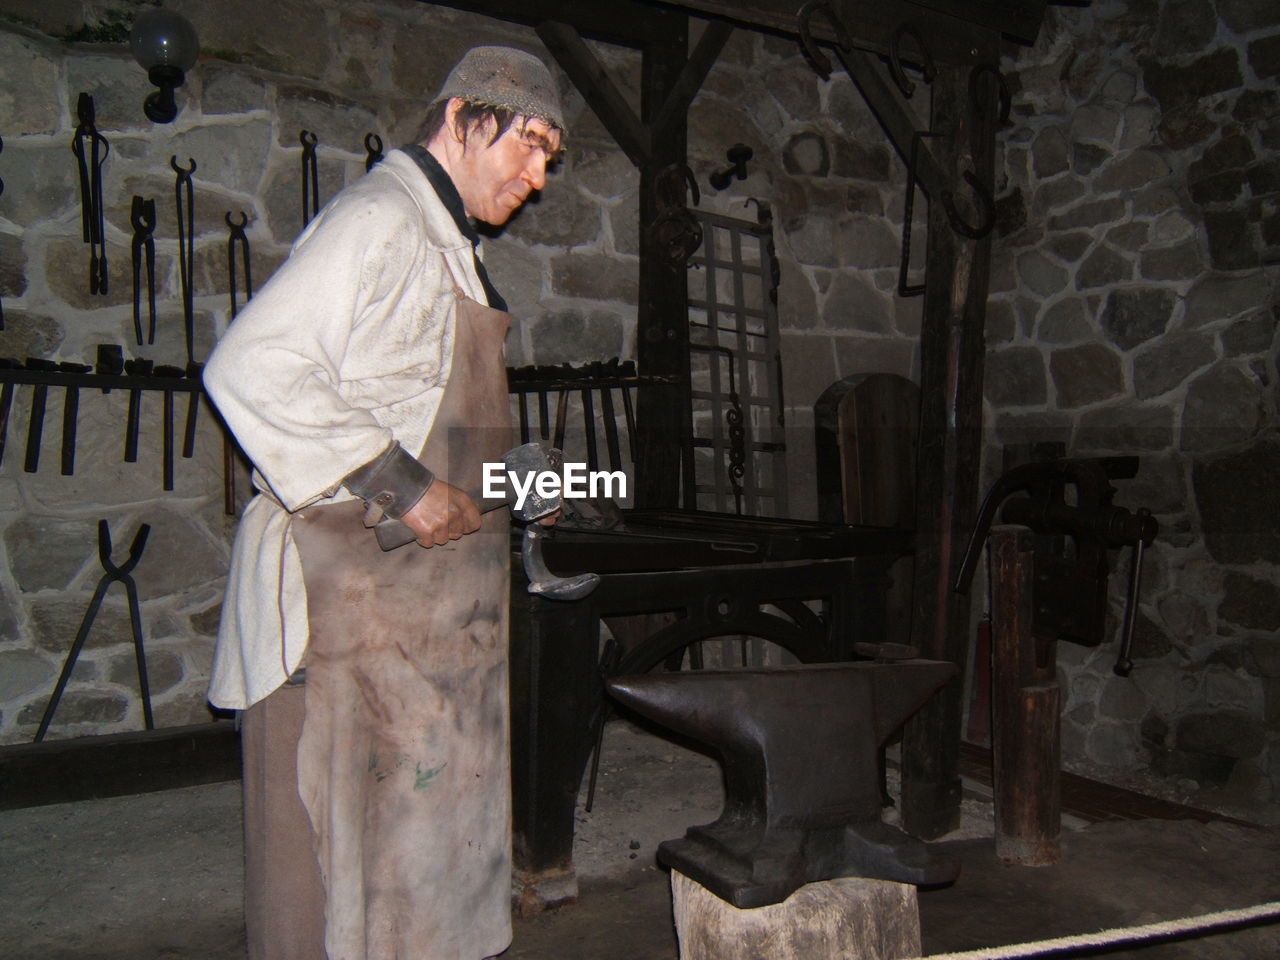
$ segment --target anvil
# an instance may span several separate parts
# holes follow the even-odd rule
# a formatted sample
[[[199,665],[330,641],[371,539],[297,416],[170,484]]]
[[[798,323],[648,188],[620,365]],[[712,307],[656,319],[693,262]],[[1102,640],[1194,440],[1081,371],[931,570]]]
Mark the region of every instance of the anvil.
[[[724,767],[726,798],[720,818],[711,824],[690,827],[683,838],[662,842],[657,860],[693,879],[740,909],[780,902],[805,883],[854,875],[927,886],[953,881],[960,865],[933,856],[925,844],[882,822],[877,753],[884,741],[940,687],[958,673],[955,664],[923,660],[864,662],[620,676],[608,682],[609,693],[636,712],[716,749]]]

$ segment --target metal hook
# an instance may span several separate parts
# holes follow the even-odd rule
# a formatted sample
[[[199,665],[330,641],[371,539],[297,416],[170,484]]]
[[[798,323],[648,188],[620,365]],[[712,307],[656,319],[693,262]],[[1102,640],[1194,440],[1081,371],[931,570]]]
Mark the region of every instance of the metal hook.
[[[965,221],[956,208],[954,194],[949,190],[942,192],[941,199],[952,227],[957,233],[974,240],[982,239],[990,233],[995,224],[994,200],[973,172],[966,170],[963,174],[963,178],[971,187],[981,209],[983,220],[976,228]]]
[[[901,43],[904,36],[910,36],[914,41],[923,61],[921,67],[924,81],[931,84],[936,76],[937,70],[931,54],[921,35],[912,24],[904,23],[898,26],[892,37],[890,45],[890,66],[893,79],[905,98],[912,98],[916,86],[906,76],[901,63],[900,54]]]
[[[996,80],[1000,109],[1000,116],[999,125],[1003,126],[1009,123],[1011,112],[1011,93],[1005,78],[997,66],[989,62],[978,63],[971,71],[969,79],[969,96],[971,113],[976,115],[982,105],[979,84],[980,78],[985,75],[991,75]]]
[[[802,50],[812,66],[823,80],[829,80],[832,68],[831,62],[819,49],[811,33],[811,22],[814,15],[820,11],[824,14],[835,33],[837,46],[846,51],[852,47],[852,38],[830,5],[826,0],[809,0],[797,13]]]
[[[372,132],[365,134],[364,143],[367,153],[365,166],[367,172],[377,163],[383,159],[383,142],[378,134]]]
[[[172,155],[170,163],[172,170],[178,175],[181,180],[189,180],[197,168],[196,161],[192,158],[188,157],[189,168],[185,169],[180,166],[177,161],[176,155]]]
[[[300,133],[299,140],[303,148],[302,157],[302,221],[304,228],[319,209],[318,194],[318,174],[316,150],[319,138],[312,132],[304,129]]]

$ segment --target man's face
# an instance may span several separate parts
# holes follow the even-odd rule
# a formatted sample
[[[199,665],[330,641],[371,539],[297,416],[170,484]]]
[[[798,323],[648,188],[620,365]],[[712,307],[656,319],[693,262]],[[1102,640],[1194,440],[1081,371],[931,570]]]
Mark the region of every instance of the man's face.
[[[561,132],[538,118],[517,117],[504,134],[491,144],[494,122],[473,126],[468,132],[465,149],[452,175],[468,216],[496,226],[504,224],[533,191],[542,189],[545,184],[547,166],[560,149]]]

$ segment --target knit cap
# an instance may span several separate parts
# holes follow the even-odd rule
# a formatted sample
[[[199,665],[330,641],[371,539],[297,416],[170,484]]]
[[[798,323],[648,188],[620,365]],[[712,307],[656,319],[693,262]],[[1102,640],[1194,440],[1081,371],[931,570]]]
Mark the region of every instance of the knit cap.
[[[561,104],[555,81],[545,64],[537,57],[519,49],[502,46],[477,46],[468,51],[449,74],[436,100],[443,100],[456,97],[470,102],[509,109],[518,115],[538,118],[562,130],[565,126]]]

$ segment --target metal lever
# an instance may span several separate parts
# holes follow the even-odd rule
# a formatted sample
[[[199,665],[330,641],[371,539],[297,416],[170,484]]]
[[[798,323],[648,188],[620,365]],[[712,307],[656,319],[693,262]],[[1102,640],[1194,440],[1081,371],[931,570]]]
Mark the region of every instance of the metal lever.
[[[1134,633],[1138,608],[1138,598],[1140,587],[1146,540],[1140,537],[1133,542],[1133,552],[1130,569],[1129,585],[1123,629],[1120,648],[1113,670],[1117,676],[1128,677],[1133,667],[1131,656]],[[1139,508],[1136,513],[1141,523],[1152,515],[1148,508]]]

